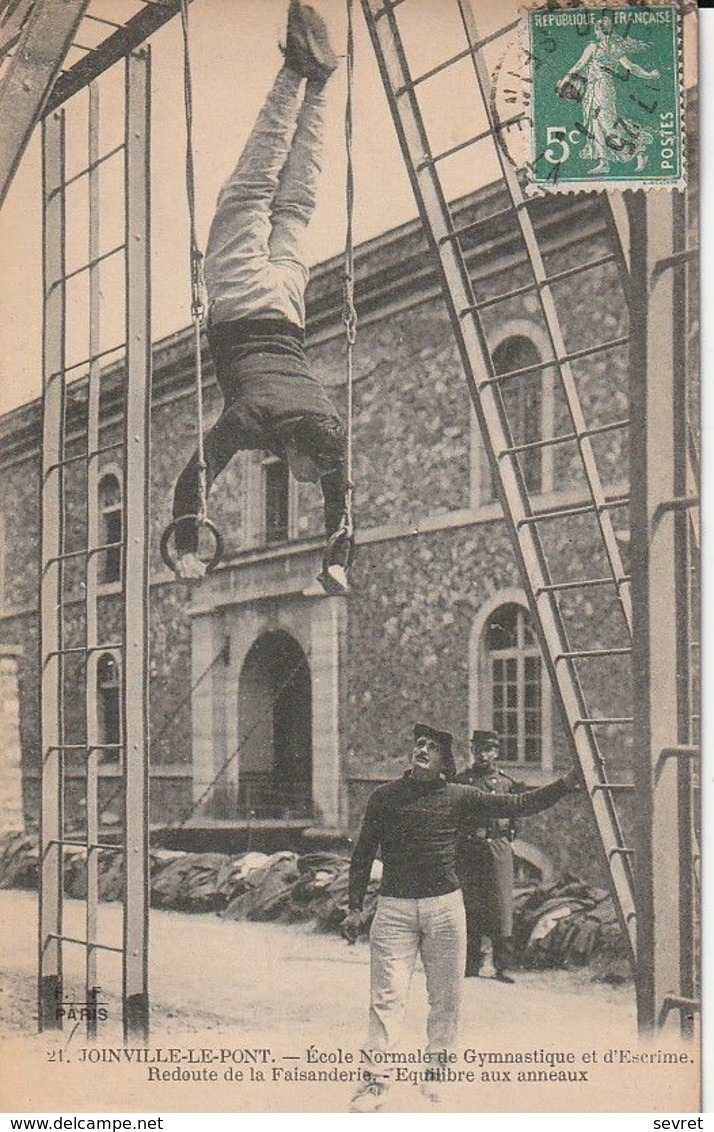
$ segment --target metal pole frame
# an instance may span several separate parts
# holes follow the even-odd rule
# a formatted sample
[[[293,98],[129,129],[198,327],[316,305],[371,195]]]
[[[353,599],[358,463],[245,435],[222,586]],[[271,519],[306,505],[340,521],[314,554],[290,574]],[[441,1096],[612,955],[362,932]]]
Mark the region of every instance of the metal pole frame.
[[[150,52],[144,48],[126,58],[125,184],[126,232],[126,364],[127,368],[124,473],[125,527],[123,547],[124,640],[125,644],[122,701],[124,758],[124,916],[123,1023],[125,1040],[148,1040],[149,1020],[148,975],[148,924],[149,902],[148,845],[149,727],[148,651],[148,597],[151,369],[150,293]]]
[[[98,504],[99,460],[99,422],[101,375],[100,348],[101,283],[100,244],[99,169],[98,165],[100,117],[99,87],[96,83],[89,86],[88,152],[90,171],[88,175],[89,211],[89,329],[89,366],[87,424],[87,555],[85,569],[85,636],[87,651],[85,664],[86,782],[87,858],[86,929],[87,944],[85,969],[86,1001],[92,1004],[87,1013],[87,1038],[92,1041],[97,1035],[97,951],[94,945],[97,939],[99,890],[99,786],[101,758],[97,693],[97,672],[99,659],[98,594],[100,557],[95,548],[101,543]]]
[[[678,214],[683,204],[670,193],[626,194],[631,230],[632,287],[631,424],[631,561],[634,586],[634,631],[633,646],[636,832],[636,886],[638,917],[637,970],[637,1006],[639,1029],[646,1034],[668,1023],[671,1011],[679,1011],[680,1028],[685,1035],[692,1032],[694,1001],[692,785],[689,727],[689,645],[687,563],[693,529],[686,512],[698,501],[687,496],[688,466],[687,376],[681,340],[686,334],[686,265],[675,254],[684,235]]]
[[[43,122],[43,289],[44,302],[43,353],[43,420],[41,497],[40,654],[41,714],[40,756],[41,766],[38,967],[38,1023],[40,1031],[62,1028],[62,1014],[58,1008],[62,998],[62,956],[63,888],[62,851],[64,798],[64,758],[63,683],[64,677],[62,608],[64,524],[64,477],[62,462],[64,452],[66,299],[64,242],[65,224],[65,122],[61,111]]]
[[[51,89],[90,1],[86,0],[35,0],[27,18],[27,22],[20,36],[16,52],[0,85],[0,106],[3,112],[3,125],[0,134],[0,206],[4,200],[18,165],[50,94]]]

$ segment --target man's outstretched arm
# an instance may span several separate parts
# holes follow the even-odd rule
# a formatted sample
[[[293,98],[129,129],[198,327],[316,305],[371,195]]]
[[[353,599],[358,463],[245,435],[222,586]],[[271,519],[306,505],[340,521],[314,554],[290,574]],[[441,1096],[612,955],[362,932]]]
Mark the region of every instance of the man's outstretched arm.
[[[563,797],[580,789],[579,773],[573,768],[568,773],[545,786],[515,794],[494,794],[469,786],[460,787],[464,793],[463,812],[468,815],[477,815],[481,817],[514,817],[534,814],[550,807]]]

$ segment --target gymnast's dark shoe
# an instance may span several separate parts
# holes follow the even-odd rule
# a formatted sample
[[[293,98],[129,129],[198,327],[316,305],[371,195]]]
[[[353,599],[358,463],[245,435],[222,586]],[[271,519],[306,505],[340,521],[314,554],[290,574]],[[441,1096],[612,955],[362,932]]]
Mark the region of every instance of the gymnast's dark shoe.
[[[503,983],[511,985],[515,984],[515,979],[509,974],[504,970],[497,970],[495,976],[497,980]]]
[[[302,3],[298,0],[291,0],[288,13],[285,48],[283,49],[285,65],[299,75],[313,82],[324,83],[328,80],[338,65],[338,59],[331,46],[324,20],[311,6]]]
[[[334,563],[325,567],[317,578],[324,591],[331,596],[346,596],[349,592],[349,584],[346,571],[344,567],[338,563]]]

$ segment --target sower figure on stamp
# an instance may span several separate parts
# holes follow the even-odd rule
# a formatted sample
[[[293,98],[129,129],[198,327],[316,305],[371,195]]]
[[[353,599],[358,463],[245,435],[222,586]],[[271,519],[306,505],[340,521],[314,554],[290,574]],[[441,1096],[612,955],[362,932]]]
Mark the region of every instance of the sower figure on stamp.
[[[466,953],[466,926],[464,905],[456,869],[457,842],[463,823],[537,813],[579,787],[574,770],[543,788],[512,795],[500,795],[456,783],[451,734],[420,723],[415,726],[409,768],[401,779],[380,787],[371,795],[351,863],[349,885],[350,912],[341,928],[346,938],[354,940],[362,928],[361,910],[375,856],[381,848],[383,872],[376,912],[370,935],[371,979],[368,1040],[364,1048],[379,1053],[390,1049],[401,1021],[417,959],[422,958],[430,1004],[427,1025],[429,1067],[421,1090],[431,1102],[439,1099],[434,1087],[443,1055],[454,1047],[457,1037]],[[376,1111],[383,1106],[390,1081],[375,1056],[372,1069],[368,1070],[352,1100],[352,1111]]]
[[[628,74],[645,79],[659,78],[658,69],[646,69],[630,59],[626,51],[646,51],[649,45],[628,37],[624,38],[614,33],[612,16],[605,15],[594,24],[594,40],[587,45],[577,62],[564,77],[555,89],[561,97],[582,102],[584,124],[588,132],[588,140],[581,150],[582,157],[598,162],[591,168],[590,173],[608,173],[611,161],[623,163],[635,160],[637,172],[643,170],[648,160],[647,149],[654,139],[654,134],[618,112],[616,79],[620,67]]]
[[[466,914],[467,936],[466,977],[478,976],[484,961],[484,937],[491,940],[496,978],[505,983],[514,983],[508,972],[512,964],[513,908],[513,859],[512,842],[516,834],[516,825],[513,817],[494,817],[482,822],[465,824],[458,845],[457,870],[462,889]],[[484,730],[473,730],[470,748],[470,767],[456,775],[456,781],[498,795],[518,793],[529,788],[525,784],[519,783],[499,769],[500,740],[496,732]]]
[[[305,293],[309,272],[305,261],[304,236],[314,209],[323,146],[325,85],[338,64],[323,20],[310,6],[291,0],[288,15],[284,61],[235,169],[221,190],[209,235],[205,263],[205,278],[208,301],[208,339],[224,404],[222,414],[205,436],[206,492],[238,450],[266,448],[287,462],[298,481],[321,481],[328,548],[319,580],[328,593],[346,593],[352,539],[339,535],[347,507],[346,432],[336,410],[309,368],[304,349]],[[198,524],[201,496],[199,456],[195,453],[177,480],[173,504],[177,574],[186,579],[203,577],[205,566],[198,556]]]

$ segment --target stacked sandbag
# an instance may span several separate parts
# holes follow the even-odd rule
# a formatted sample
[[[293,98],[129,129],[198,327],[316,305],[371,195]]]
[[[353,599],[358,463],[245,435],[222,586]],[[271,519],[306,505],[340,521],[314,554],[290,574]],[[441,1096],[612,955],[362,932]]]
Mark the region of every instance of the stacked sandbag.
[[[124,874],[123,853],[120,847],[115,848],[103,848],[99,854],[99,889],[100,899],[104,901],[122,900],[124,889]]]
[[[538,887],[526,890],[517,895],[514,902],[514,939],[516,954],[522,965],[531,968],[559,968],[574,969],[586,966],[595,967],[597,960],[597,978],[604,981],[619,982],[631,977],[628,955],[611,898],[606,891],[584,884],[575,877],[567,876],[549,888]]]
[[[36,840],[21,832],[14,832],[0,837],[0,888],[36,888],[38,884],[38,854]]]
[[[193,912],[217,911],[225,903],[221,888],[230,869],[231,859],[226,854],[206,852],[197,854],[186,853],[159,860],[152,858],[151,900],[154,907]]]
[[[251,851],[234,856],[218,853],[195,853],[155,849],[150,850],[151,903],[154,907],[192,912],[217,912],[226,919],[303,923],[328,932],[337,932],[348,911],[349,858],[341,853],[315,852],[300,855],[286,850],[269,854]],[[588,968],[596,980],[618,982],[632,978],[626,944],[609,894],[568,875],[550,887],[531,887],[517,892],[514,901],[514,939],[516,959],[524,968]],[[0,887],[37,888],[38,854],[35,841],[22,833],[0,837]],[[106,901],[123,897],[123,852],[120,848],[99,851],[99,897]],[[64,889],[68,896],[86,898],[86,848],[66,846],[63,858]],[[362,935],[366,938],[375,911],[381,876],[381,862],[375,860],[363,908]]]
[[[349,860],[329,852],[314,852],[300,856],[297,862],[298,877],[291,890],[289,906],[286,911],[286,918],[295,921],[314,921],[328,930],[339,925],[345,914]]]
[[[264,863],[246,872],[238,886],[239,890],[233,894],[221,915],[227,919],[263,921],[275,920],[288,913],[292,888],[299,877],[297,862],[297,854],[286,851],[271,854]]]

